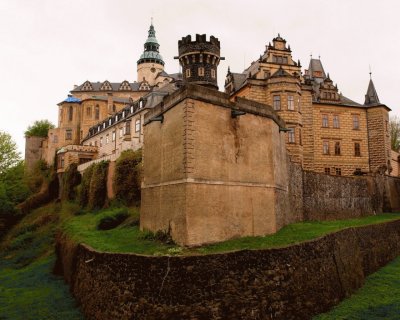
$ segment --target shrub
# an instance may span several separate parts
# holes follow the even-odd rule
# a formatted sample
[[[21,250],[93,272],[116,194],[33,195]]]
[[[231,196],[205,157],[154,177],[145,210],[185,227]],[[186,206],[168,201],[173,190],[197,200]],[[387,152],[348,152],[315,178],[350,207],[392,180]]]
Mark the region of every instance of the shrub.
[[[107,195],[107,177],[109,161],[101,161],[94,166],[90,182],[88,198],[88,206],[90,210],[99,209],[104,206]]]
[[[137,204],[140,200],[140,194],[142,159],[142,153],[141,149],[136,151],[130,150],[124,151],[118,159],[116,163],[114,179],[113,183],[116,199],[127,205],[132,205]]]
[[[76,197],[76,188],[81,182],[81,176],[78,170],[77,169],[77,164],[72,162],[62,176],[62,192],[61,199],[64,200],[74,200]]]
[[[121,209],[117,209],[111,210],[106,213],[104,213],[104,215],[100,220],[97,226],[98,231],[99,230],[108,230],[113,229],[120,225],[123,222],[129,217],[129,214],[126,208],[119,208]]]
[[[89,194],[90,184],[92,177],[95,165],[96,164],[93,164],[87,168],[83,173],[82,177],[81,182],[77,189],[78,193],[78,201],[80,205],[82,208],[87,206],[88,204]]]

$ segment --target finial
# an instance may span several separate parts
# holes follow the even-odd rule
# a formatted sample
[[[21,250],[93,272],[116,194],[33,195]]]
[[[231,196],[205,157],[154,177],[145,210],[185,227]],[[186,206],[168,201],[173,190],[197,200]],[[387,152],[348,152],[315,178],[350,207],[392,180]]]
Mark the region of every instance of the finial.
[[[372,74],[371,67],[369,64],[369,70],[370,80],[372,80]]]
[[[151,17],[151,25],[153,25],[153,17]]]
[[[319,54],[318,57],[319,61],[321,57]]]
[[[329,71],[327,74],[327,78],[330,79]]]
[[[230,66],[228,66],[228,72],[226,73],[230,74]]]
[[[278,33],[278,37],[280,37],[280,33]]]
[[[312,52],[310,55],[310,59],[312,59]]]

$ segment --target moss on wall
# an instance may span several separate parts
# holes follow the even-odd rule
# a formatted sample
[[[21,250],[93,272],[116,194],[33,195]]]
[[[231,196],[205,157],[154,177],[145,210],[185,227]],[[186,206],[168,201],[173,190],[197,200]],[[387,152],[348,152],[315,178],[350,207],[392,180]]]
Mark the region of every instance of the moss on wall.
[[[76,199],[77,193],[77,187],[81,182],[81,176],[78,170],[77,169],[77,164],[72,162],[62,176],[62,190],[61,199],[64,200],[72,200]]]
[[[128,150],[123,152],[116,162],[115,174],[113,183],[116,199],[127,205],[132,205],[140,203],[140,192],[142,164],[142,153],[141,149],[137,150],[138,151]]]
[[[88,199],[88,208],[92,210],[94,209],[98,209],[104,206],[105,202],[107,198],[107,176],[109,161],[102,161],[95,164],[93,170],[91,177],[89,186]]]

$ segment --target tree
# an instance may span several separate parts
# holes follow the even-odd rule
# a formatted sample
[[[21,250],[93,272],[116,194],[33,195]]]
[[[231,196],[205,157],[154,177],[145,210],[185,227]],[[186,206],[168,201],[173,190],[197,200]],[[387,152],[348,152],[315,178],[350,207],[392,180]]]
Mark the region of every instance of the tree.
[[[37,120],[39,121],[35,121],[33,125],[27,127],[29,128],[25,131],[25,137],[30,137],[34,136],[43,137],[47,137],[49,129],[53,129],[55,126],[48,120]]]
[[[0,174],[2,174],[8,169],[16,165],[20,160],[20,155],[17,149],[16,143],[12,140],[11,136],[7,133],[0,131]]]
[[[400,150],[400,119],[398,116],[394,116],[390,118],[391,141],[391,147],[393,151],[399,152]]]

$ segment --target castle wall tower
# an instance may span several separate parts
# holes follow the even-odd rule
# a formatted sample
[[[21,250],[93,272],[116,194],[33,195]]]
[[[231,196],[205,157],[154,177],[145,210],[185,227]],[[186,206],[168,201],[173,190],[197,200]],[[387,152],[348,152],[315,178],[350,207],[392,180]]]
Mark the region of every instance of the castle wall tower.
[[[144,45],[144,51],[140,58],[137,62],[137,82],[147,81],[151,87],[156,84],[156,77],[160,72],[164,71],[164,62],[162,57],[159,52],[159,44],[156,38],[155,33],[155,29],[152,23],[148,32],[148,37]]]
[[[190,34],[178,41],[179,55],[179,61],[182,67],[183,81],[188,82],[216,89],[218,90],[217,79],[217,68],[221,59],[220,54],[220,43],[218,39],[213,36],[210,36],[210,41],[207,41],[205,33],[202,35],[196,34],[196,40],[192,41]]]
[[[390,160],[391,156],[390,134],[389,125],[389,113],[390,109],[379,101],[379,98],[372,79],[370,79],[369,85],[367,91],[364,104],[367,108],[367,119],[368,133],[370,170],[374,172],[386,168],[389,175],[392,169]]]

